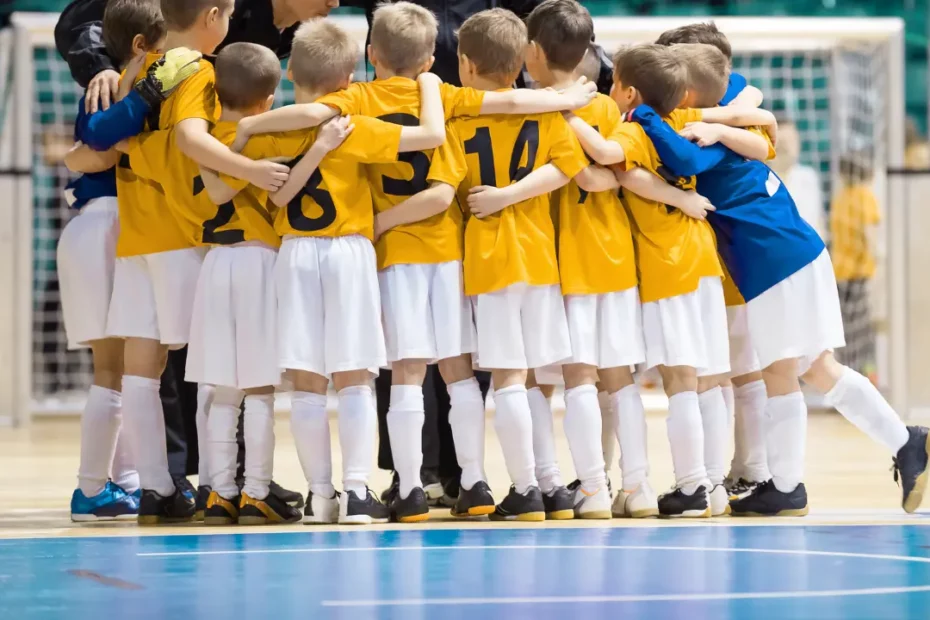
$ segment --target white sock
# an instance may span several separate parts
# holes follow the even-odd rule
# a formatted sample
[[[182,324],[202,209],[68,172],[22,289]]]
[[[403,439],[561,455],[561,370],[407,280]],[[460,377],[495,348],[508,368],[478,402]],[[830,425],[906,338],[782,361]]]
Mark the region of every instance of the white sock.
[[[602,420],[602,432],[601,436],[602,452],[605,463],[605,470],[609,470],[612,466],[616,457],[617,439],[617,427],[616,429],[617,420],[611,409],[611,400],[609,394],[605,391],[600,391],[597,396]]]
[[[165,432],[164,416],[159,393],[160,380],[136,376],[124,376],[122,395],[123,409],[126,413],[123,420],[127,427],[132,444],[132,450],[139,473],[141,488],[153,490],[163,497],[171,496],[176,489],[169,473]]]
[[[132,442],[128,435],[128,429],[122,424],[117,440],[111,468],[111,473],[110,477],[114,483],[130,494],[136,492],[140,487],[139,475],[135,465],[135,460],[132,453]]]
[[[80,424],[80,460],[78,476],[78,486],[87,498],[95,496],[102,492],[110,475],[110,469],[116,447],[121,421],[121,393],[100,386],[92,385],[89,390],[85,407]]]
[[[423,388],[419,385],[391,385],[390,404],[387,416],[387,423],[395,470],[399,478],[399,494],[401,498],[406,498],[414,488],[422,486],[420,471],[423,461],[422,435],[425,418]]]
[[[834,386],[826,395],[826,401],[835,408],[847,419],[873,440],[882,444],[894,455],[902,448],[909,438],[907,427],[874,385],[865,376],[845,366],[841,376]]]
[[[501,446],[508,472],[517,492],[523,494],[529,487],[537,485],[534,469],[534,420],[531,414],[525,386],[514,385],[496,391],[493,396],[496,408],[495,417],[495,426]],[[551,414],[549,420],[551,426]]]
[[[245,396],[244,419],[245,465],[243,491],[254,499],[263,500],[268,496],[270,483],[272,479],[275,442],[274,429],[274,394]]]
[[[733,385],[720,386],[720,388],[726,405],[728,416],[728,427],[732,428],[735,418],[735,389]]]
[[[241,492],[235,480],[237,469],[238,445],[236,438],[240,408],[244,393],[237,389],[217,386],[214,400],[207,419],[209,458],[209,467],[214,491],[227,500],[235,498]]]
[[[540,389],[537,387],[527,390],[527,398],[531,415],[532,427],[532,439],[533,453],[536,460],[535,477],[541,490],[546,494],[558,486],[562,486],[561,473],[557,460],[554,433],[554,422],[550,404]]]
[[[597,390],[594,385],[582,385],[565,391],[565,404],[564,431],[567,438],[578,479],[582,482],[583,488],[588,491],[594,491],[607,484],[601,439],[602,424],[600,408],[598,403]]]
[[[631,491],[647,480],[649,470],[648,466],[647,437],[645,413],[638,385],[632,384],[621,389],[610,396],[612,413],[616,421],[616,432],[620,447],[621,457],[622,485],[625,490]]]
[[[291,426],[299,459],[311,492],[324,498],[332,498],[335,492],[332,482],[332,461],[330,425],[326,409],[327,403],[326,395],[307,392],[293,392],[292,397]]]
[[[786,395],[767,398],[765,410],[767,420],[766,441],[768,462],[774,483],[778,490],[787,493],[793,491],[803,480],[806,449],[807,427],[807,407],[802,393],[799,391]]]
[[[730,435],[728,421],[728,413],[724,397],[720,387],[715,387],[698,395],[704,438],[704,459],[706,471],[712,487],[722,483],[726,475],[726,460]]]
[[[209,462],[207,445],[208,429],[208,421],[209,409],[214,398],[215,393],[215,389],[212,385],[204,384],[198,384],[197,403],[196,426],[200,449],[199,451],[198,472],[198,486],[212,487],[211,478],[209,472]]]
[[[452,430],[458,464],[462,468],[461,487],[468,491],[479,481],[488,481],[484,469],[485,439],[485,407],[477,379],[473,377],[447,386],[450,399],[450,407],[449,420]]]
[[[766,419],[765,412],[767,395],[764,381],[759,380],[734,388],[736,414],[735,437],[736,448],[734,456],[735,467],[731,468],[741,477],[753,482],[765,481],[771,478],[766,452]]]
[[[667,429],[677,486],[682,487],[686,494],[692,494],[697,486],[704,484],[710,492],[704,459],[704,446],[703,429],[699,401],[696,392],[682,392],[669,397],[669,412],[667,422]]]
[[[368,479],[373,467],[374,444],[377,431],[377,416],[371,388],[367,386],[352,386],[338,392],[339,437],[343,460],[343,485],[346,492],[353,491],[361,499],[365,499]]]

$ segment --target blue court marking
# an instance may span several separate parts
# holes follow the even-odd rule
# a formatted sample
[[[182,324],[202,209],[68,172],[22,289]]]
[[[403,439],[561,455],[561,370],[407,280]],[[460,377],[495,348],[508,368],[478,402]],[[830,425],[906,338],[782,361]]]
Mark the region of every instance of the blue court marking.
[[[732,619],[930,619],[930,528],[919,526],[813,526],[677,527],[582,529],[490,529],[321,532],[299,527],[287,533],[0,540],[0,618],[92,620],[217,618],[402,619],[529,619],[604,618]]]

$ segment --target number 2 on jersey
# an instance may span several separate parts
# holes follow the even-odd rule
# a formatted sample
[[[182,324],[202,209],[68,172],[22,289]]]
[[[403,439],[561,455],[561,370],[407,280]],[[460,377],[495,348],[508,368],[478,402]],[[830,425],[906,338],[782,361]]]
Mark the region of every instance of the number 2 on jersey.
[[[232,219],[235,213],[235,206],[233,200],[219,205],[216,216],[202,223],[202,244],[230,245],[244,241],[244,231],[237,229],[231,229],[217,232],[217,229],[227,225]],[[199,174],[194,178],[193,189],[193,196],[199,195],[205,188],[202,178]]]
[[[521,127],[512,150],[509,171],[510,183],[520,181],[533,171],[539,144],[539,122],[534,120],[526,120]],[[477,154],[479,161],[479,173],[481,185],[486,186],[497,187],[493,145],[489,127],[478,127],[473,137],[463,143],[466,154]],[[525,151],[527,163],[523,166],[519,166]]]

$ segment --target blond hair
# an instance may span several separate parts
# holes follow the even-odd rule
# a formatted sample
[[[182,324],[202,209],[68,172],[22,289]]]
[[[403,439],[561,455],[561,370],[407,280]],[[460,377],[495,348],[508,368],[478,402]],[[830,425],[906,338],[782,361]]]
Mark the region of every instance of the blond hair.
[[[250,109],[263,102],[273,95],[280,81],[281,73],[280,62],[275,54],[269,48],[256,44],[240,42],[226,46],[218,55],[215,62],[216,82],[216,92],[222,107],[241,111]]]
[[[523,66],[527,42],[528,43],[526,25],[513,13],[500,7],[475,13],[464,22],[458,32],[458,53],[467,56],[475,65],[478,73],[483,76],[494,76],[510,79],[514,79]]]
[[[308,90],[329,92],[338,88],[347,77],[352,74],[361,56],[359,47],[349,33],[332,20],[319,18],[306,21],[299,27],[294,36],[291,56],[288,67],[294,82],[297,86]]]
[[[661,116],[667,116],[681,103],[686,93],[688,80],[688,69],[679,56],[668,47],[656,44],[641,44],[619,49],[613,59],[615,79],[619,81],[623,87],[632,87],[637,90],[644,103],[650,106]]]
[[[697,107],[715,107],[724,96],[728,87],[730,71],[730,63],[724,54],[715,46],[708,44],[676,44],[670,48],[686,65],[688,72],[688,87],[695,96],[694,102]]]
[[[434,53],[438,29],[437,19],[432,12],[411,2],[382,3],[374,12],[370,32],[370,44],[379,62],[383,63],[387,69],[398,74],[404,74],[412,72],[426,64]]]

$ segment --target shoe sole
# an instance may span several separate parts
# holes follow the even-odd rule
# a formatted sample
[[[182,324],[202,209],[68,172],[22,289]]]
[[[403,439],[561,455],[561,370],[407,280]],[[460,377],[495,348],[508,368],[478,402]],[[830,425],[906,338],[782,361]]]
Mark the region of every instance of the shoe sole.
[[[691,519],[710,518],[712,513],[710,507],[709,507],[702,512],[694,511],[685,511],[684,513],[677,515],[669,515],[659,514],[660,518],[667,519]]]
[[[429,520],[430,516],[429,510],[425,513],[405,516],[403,517],[397,517],[397,522],[402,523],[421,523]]]
[[[361,525],[382,524],[390,522],[388,518],[382,518],[378,519],[365,515],[361,515],[355,516],[340,517],[338,523],[341,525]]]
[[[187,517],[169,518],[156,515],[141,515],[137,517],[137,523],[144,526],[166,524],[170,524],[187,523],[192,522],[193,517]]]
[[[496,512],[489,515],[489,519],[495,521],[511,521],[534,522],[542,522],[546,520],[546,512],[531,512],[518,515],[509,515],[505,516],[499,515]]]
[[[204,525],[211,526],[220,526],[235,525],[238,520],[227,517],[205,517],[203,520]]]
[[[192,520],[196,522],[200,522],[204,521],[205,513],[205,511],[201,510],[197,511],[196,511],[192,519]]]
[[[549,512],[545,513],[546,520],[571,520],[575,518],[575,514],[574,509],[568,509],[562,510]]]
[[[330,520],[314,517],[304,517],[301,522],[305,525],[330,525],[338,523],[338,517]]]
[[[736,517],[760,517],[764,518],[777,517],[801,517],[809,515],[809,507],[807,506],[801,509],[793,509],[783,510],[775,514],[766,514],[754,512],[734,512],[731,510],[731,516]]]
[[[928,481],[928,468],[930,468],[930,460],[928,460],[928,464],[924,469],[922,473],[917,476],[914,487],[904,502],[902,506],[905,512],[909,514],[913,513],[921,506]],[[930,436],[929,434],[925,444],[926,451],[930,454]]]
[[[70,517],[72,522],[78,523],[99,522],[124,521],[129,521],[136,520],[138,516],[137,514],[130,514],[114,516],[106,516],[102,517],[90,514],[76,514],[72,513]]]
[[[495,505],[488,505],[486,506],[478,506],[470,507],[466,513],[458,513],[453,510],[450,511],[453,517],[462,518],[487,516],[493,514],[495,510]]]
[[[581,513],[581,512],[575,514],[575,518],[579,519],[588,520],[608,520],[612,518],[612,512],[609,510],[603,510],[599,511],[590,511]]]
[[[638,519],[653,518],[661,516],[657,508],[650,508],[648,509],[643,509],[635,511],[630,514],[623,512],[620,513],[616,512],[612,512],[613,518]]]

